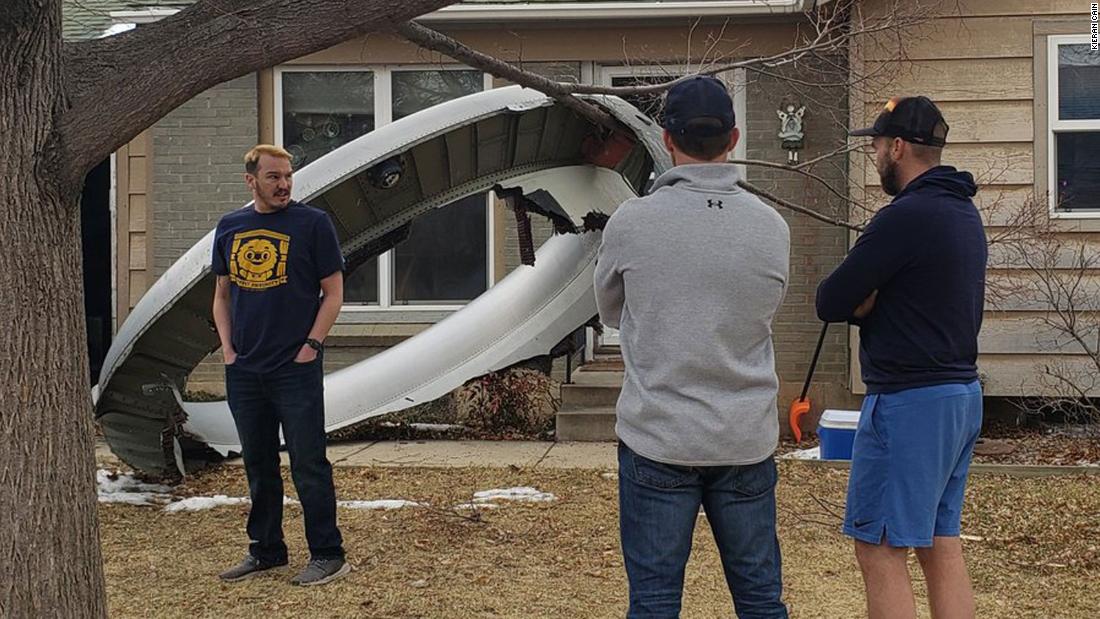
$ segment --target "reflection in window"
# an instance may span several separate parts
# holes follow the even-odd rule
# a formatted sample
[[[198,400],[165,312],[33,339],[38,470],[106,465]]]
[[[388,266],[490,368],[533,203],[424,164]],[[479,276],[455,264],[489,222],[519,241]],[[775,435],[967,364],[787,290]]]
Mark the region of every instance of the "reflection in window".
[[[1059,97],[1058,103],[1060,120],[1100,119],[1100,53],[1092,52],[1088,43],[1078,45],[1060,45],[1058,49],[1059,63],[1058,71]]]
[[[451,100],[482,91],[484,87],[483,73],[476,71],[454,70],[437,70],[433,71],[398,71],[393,73],[392,85],[393,95],[393,119],[398,120],[417,112]]]
[[[1064,210],[1100,209],[1100,131],[1096,132],[1056,133],[1056,141],[1058,206]]]
[[[372,72],[286,72],[282,74],[283,100],[283,145],[294,157],[294,166],[299,169],[327,153],[375,128],[374,105],[374,77]]]
[[[472,300],[486,290],[488,283],[488,254],[487,197],[480,193],[421,216],[414,221],[410,237],[395,248],[393,275],[393,303],[401,305],[416,304],[455,304]],[[431,71],[398,71],[393,73],[392,83],[394,120],[453,99],[479,92],[485,88],[482,72],[462,70],[435,70]]]
[[[379,300],[379,275],[378,258],[375,257],[360,265],[350,272],[345,274],[344,295],[344,303],[354,303],[377,304]]]
[[[486,196],[479,193],[421,216],[414,221],[409,239],[394,249],[394,304],[455,304],[471,301],[485,291],[488,285],[487,218]]]

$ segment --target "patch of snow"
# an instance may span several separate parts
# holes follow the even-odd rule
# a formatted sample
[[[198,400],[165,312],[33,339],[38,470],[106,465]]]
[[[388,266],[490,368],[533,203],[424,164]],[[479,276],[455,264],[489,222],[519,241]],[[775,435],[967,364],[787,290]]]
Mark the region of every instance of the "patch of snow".
[[[165,511],[170,512],[193,511],[209,510],[217,507],[247,504],[251,502],[249,497],[229,497],[225,495],[215,495],[211,497],[191,497],[173,502],[165,506]],[[299,501],[284,495],[283,500],[283,505],[300,505]]]
[[[399,509],[407,507],[419,507],[420,504],[412,501],[397,499],[384,499],[382,500],[356,500],[338,501],[338,506],[351,509],[370,510],[390,510]]]
[[[97,500],[101,503],[126,504],[138,506],[145,506],[161,504],[167,500],[164,496],[151,493],[131,492],[114,492],[106,494],[100,494]]]
[[[515,487],[504,489],[493,489],[484,491],[476,492],[473,499],[473,503],[488,503],[497,500],[502,500],[524,502],[550,502],[556,500],[556,497],[552,494],[539,491],[531,487]]]
[[[166,503],[170,500],[170,487],[157,484],[148,484],[140,481],[130,474],[111,472],[104,469],[100,469],[96,472],[98,501],[102,503],[111,503],[137,505],[154,505]]]
[[[795,451],[786,454],[781,457],[785,459],[804,460],[821,460],[820,446],[808,449]]]
[[[131,474],[112,472],[100,468],[97,472],[97,484],[98,490],[101,494],[127,491],[132,492],[142,492],[167,493],[171,491],[170,487],[157,484],[148,484],[140,481]]]
[[[178,501],[173,502],[165,506],[164,511],[169,512],[196,511],[212,509],[216,507],[223,506],[246,504],[250,502],[249,498],[237,497],[229,497],[225,495],[216,495],[212,497],[192,497]]]

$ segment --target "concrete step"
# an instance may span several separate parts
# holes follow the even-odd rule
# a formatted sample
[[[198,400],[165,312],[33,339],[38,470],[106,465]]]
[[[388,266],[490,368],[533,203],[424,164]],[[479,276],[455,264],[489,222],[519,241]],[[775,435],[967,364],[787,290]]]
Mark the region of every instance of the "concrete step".
[[[594,356],[608,355],[611,356],[621,356],[621,347],[617,344],[601,344],[594,349]]]
[[[614,429],[616,420],[614,407],[594,407],[581,409],[563,410],[556,415],[556,440],[560,442],[567,441],[598,442],[613,441],[617,440]]]
[[[615,371],[587,371],[583,368],[573,374],[573,384],[563,384],[561,388],[562,408],[566,410],[599,407],[612,407],[617,403],[623,380],[623,373]]]
[[[624,362],[621,356],[601,355],[590,361],[585,363],[582,367],[584,372],[609,371],[622,373],[625,369]]]

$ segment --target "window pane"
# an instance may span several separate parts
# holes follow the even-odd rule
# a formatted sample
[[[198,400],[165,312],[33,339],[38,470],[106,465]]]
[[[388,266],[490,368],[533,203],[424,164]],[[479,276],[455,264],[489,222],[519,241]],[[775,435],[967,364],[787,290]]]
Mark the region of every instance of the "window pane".
[[[1059,207],[1064,210],[1100,209],[1100,132],[1055,133],[1057,145],[1057,182]]]
[[[374,129],[374,75],[370,72],[286,72],[282,74],[283,98],[283,144],[294,156],[294,167],[299,168],[342,145]]]
[[[484,82],[483,73],[476,71],[459,71],[436,70],[432,71],[397,71],[392,74],[393,104],[393,119],[397,120],[432,106],[484,90]]]
[[[487,203],[485,193],[465,198],[445,207],[432,211],[414,220],[409,238],[394,249],[394,304],[441,304],[466,302],[474,299],[486,290],[488,277],[487,224]]]
[[[1062,45],[1058,46],[1059,56],[1059,120],[1100,119],[1100,53],[1092,52],[1088,43],[1077,45]]]
[[[344,295],[345,303],[354,303],[377,304],[379,300],[378,283],[379,277],[378,258],[375,257],[357,267],[352,272],[345,274]]]
[[[648,116],[656,120],[659,124],[663,122],[663,92],[649,94],[629,95],[622,98],[636,107]],[[663,75],[659,76],[622,76],[612,77],[612,87],[625,87],[658,84],[667,82],[678,78],[678,75]]]
[[[372,72],[282,72],[283,102],[283,145],[294,157],[294,168],[301,168],[340,146],[375,129],[374,106],[374,77]],[[378,303],[378,260],[373,259],[345,275],[345,303]]]
[[[487,203],[485,195],[472,196],[426,214],[415,220],[409,239],[395,248],[393,304],[450,304],[471,301],[487,289],[488,256]],[[397,120],[432,106],[484,90],[484,78],[482,72],[462,70],[429,70],[425,71],[397,71],[392,74],[393,104],[393,119]]]

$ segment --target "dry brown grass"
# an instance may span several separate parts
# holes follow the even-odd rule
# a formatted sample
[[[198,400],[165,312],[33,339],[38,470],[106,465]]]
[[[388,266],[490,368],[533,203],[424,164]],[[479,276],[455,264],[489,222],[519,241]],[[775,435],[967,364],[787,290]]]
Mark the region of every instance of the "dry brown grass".
[[[438,510],[404,509],[389,512],[340,510],[341,524],[355,572],[343,581],[314,590],[288,585],[289,572],[226,586],[213,575],[243,555],[246,508],[228,507],[197,513],[166,513],[155,507],[104,505],[100,509],[110,608],[113,617],[560,617],[595,618],[624,616],[626,587],[617,540],[616,482],[593,471],[511,470],[338,469],[338,491],[344,499],[406,498],[444,507],[468,501],[474,491],[527,484],[560,497],[552,504],[515,504],[485,512],[477,523]],[[1094,617],[1100,604],[1100,558],[1100,497],[1093,480],[1068,478],[1031,480],[977,477],[970,488],[964,533],[983,539],[965,542],[982,617]],[[830,504],[842,502],[847,473],[784,463],[779,496],[786,596],[793,617],[845,618],[862,616],[862,586],[849,544],[833,525]],[[684,618],[730,617],[731,606],[709,530],[701,518],[685,587]],[[244,496],[246,492],[242,469],[226,467],[182,487],[181,494]],[[300,509],[287,509],[286,531],[294,570],[306,561]]]

